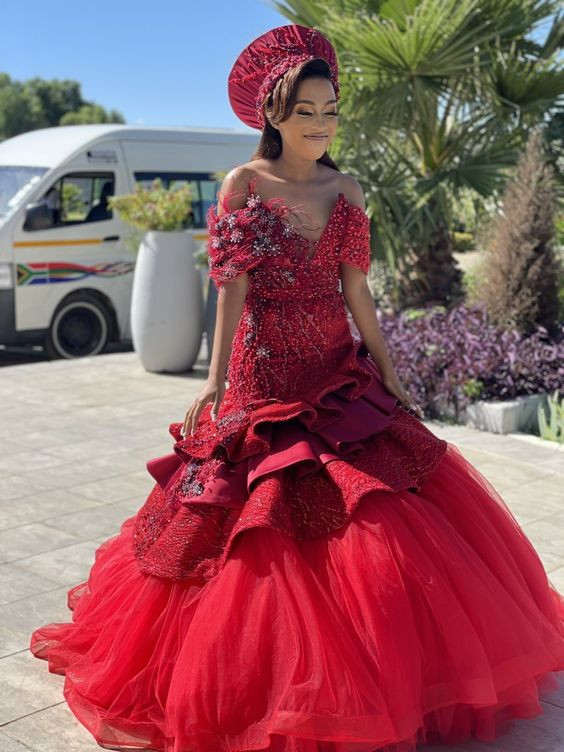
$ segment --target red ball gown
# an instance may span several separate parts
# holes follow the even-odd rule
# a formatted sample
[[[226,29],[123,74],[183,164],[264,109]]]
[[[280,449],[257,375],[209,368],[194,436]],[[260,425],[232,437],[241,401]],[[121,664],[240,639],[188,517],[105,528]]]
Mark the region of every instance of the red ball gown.
[[[452,443],[439,439],[383,387],[380,372],[361,339],[352,334],[338,275],[340,262],[369,271],[369,222],[365,212],[340,194],[320,239],[312,245],[285,216],[291,209],[279,199],[262,200],[252,187],[244,207],[217,215],[215,206],[208,211],[210,274],[216,286],[248,271],[249,287],[229,359],[226,391],[215,420],[207,403],[193,435],[181,436],[182,421],[168,426],[174,441],[171,453],[146,462],[155,486],[137,513],[123,522],[119,533],[99,545],[87,580],[67,591],[72,621],[41,626],[32,633],[30,649],[53,673],[64,675],[64,696],[73,713],[103,748],[168,752],[410,752],[425,741],[452,744],[473,737],[486,741],[508,731],[511,719],[541,715],[540,695],[558,686],[554,673],[564,669],[564,598],[553,587],[534,548],[498,493]]]

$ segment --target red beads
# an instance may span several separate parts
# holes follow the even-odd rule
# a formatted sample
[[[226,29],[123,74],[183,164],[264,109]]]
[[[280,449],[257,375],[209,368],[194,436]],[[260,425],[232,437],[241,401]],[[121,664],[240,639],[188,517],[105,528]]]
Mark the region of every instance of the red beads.
[[[350,204],[343,193],[339,193],[327,224],[317,241],[307,238],[286,219],[291,210],[277,198],[264,201],[252,191],[244,207],[217,215],[213,206],[208,211],[210,275],[217,287],[244,272],[249,272],[249,287],[242,315],[234,338],[228,373],[229,385],[233,399],[245,405],[249,400],[266,398],[289,399],[304,393],[313,384],[322,382],[324,377],[343,367],[343,356],[351,351],[352,339],[340,286],[340,262],[352,264],[367,273],[370,265],[370,234],[368,217],[360,207]]]
[[[265,202],[252,188],[244,207],[217,216],[214,206],[208,211],[210,275],[217,287],[247,272],[249,287],[233,340],[227,371],[228,385],[213,421],[210,402],[202,409],[194,435],[181,436],[182,422],[171,423],[168,430],[175,440],[170,466],[177,465],[172,476],[157,485],[136,517],[133,548],[142,572],[171,579],[208,579],[220,572],[239,534],[253,527],[269,527],[297,539],[324,535],[343,526],[365,493],[380,490],[418,489],[438,464],[447,446],[413,416],[382,385],[379,372],[362,340],[353,338],[340,285],[340,263],[352,264],[367,273],[370,263],[369,217],[339,193],[326,226],[317,239],[306,238],[288,218],[297,211],[276,197]]]

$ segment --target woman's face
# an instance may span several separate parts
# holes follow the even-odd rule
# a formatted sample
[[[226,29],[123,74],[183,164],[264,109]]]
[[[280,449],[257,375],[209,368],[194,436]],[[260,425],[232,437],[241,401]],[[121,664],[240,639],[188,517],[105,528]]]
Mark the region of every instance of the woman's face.
[[[288,147],[293,151],[303,155],[307,159],[316,160],[327,150],[336,132],[338,124],[337,107],[334,89],[330,80],[322,77],[314,77],[300,81],[297,88],[296,99],[290,115],[287,119],[274,125],[279,129],[283,144],[283,148]]]

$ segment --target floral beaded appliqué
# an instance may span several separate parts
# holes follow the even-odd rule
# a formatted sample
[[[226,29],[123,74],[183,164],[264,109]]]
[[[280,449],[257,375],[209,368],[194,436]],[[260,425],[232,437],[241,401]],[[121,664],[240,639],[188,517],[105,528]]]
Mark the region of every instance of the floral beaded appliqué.
[[[371,252],[370,235],[370,220],[364,211],[360,207],[350,204],[348,214],[348,219],[343,237],[343,241],[340,251],[340,260],[358,268],[366,274],[368,274],[370,267]]]
[[[370,255],[369,222],[363,210],[348,203],[344,194],[340,193],[319,239],[315,240],[307,238],[294,226],[285,219],[291,209],[277,198],[265,202],[254,190],[247,198],[244,207],[223,213],[218,219],[214,206],[210,207],[207,218],[210,235],[208,250],[210,265],[210,276],[218,287],[222,283],[254,269],[264,260],[280,257],[283,261],[278,271],[283,271],[286,281],[290,283],[297,282],[294,271],[283,266],[289,262],[311,262],[322,254],[322,250],[327,247],[334,252],[343,240],[343,225],[346,225],[344,253],[351,262],[366,268],[366,254]],[[263,288],[273,279],[266,279]]]
[[[253,193],[247,197],[245,207],[222,214],[218,219],[214,205],[208,210],[207,221],[210,234],[208,245],[208,253],[210,264],[209,276],[213,279],[217,286],[244,273],[250,271],[265,258],[274,256],[281,252],[281,247],[276,238],[276,216],[267,210],[258,196]]]

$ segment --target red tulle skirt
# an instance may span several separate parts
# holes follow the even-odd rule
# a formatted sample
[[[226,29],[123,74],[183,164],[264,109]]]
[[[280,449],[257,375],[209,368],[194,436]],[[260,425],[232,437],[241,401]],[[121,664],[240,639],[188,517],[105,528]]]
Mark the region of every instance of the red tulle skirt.
[[[64,674],[64,695],[73,713],[103,748],[176,752],[242,752],[261,749],[277,752],[409,752],[422,742],[456,743],[473,736],[486,742],[507,731],[511,718],[529,718],[543,713],[538,696],[558,686],[553,672],[564,670],[564,599],[549,582],[537,553],[498,494],[450,442],[441,462],[419,492],[378,491],[365,496],[346,525],[329,535],[299,541],[268,528],[249,529],[238,538],[220,574],[200,585],[143,575],[132,550],[133,516],[124,521],[120,533],[99,546],[88,579],[67,592],[73,622],[46,625],[33,632],[30,647],[34,655],[48,661],[50,672]]]

